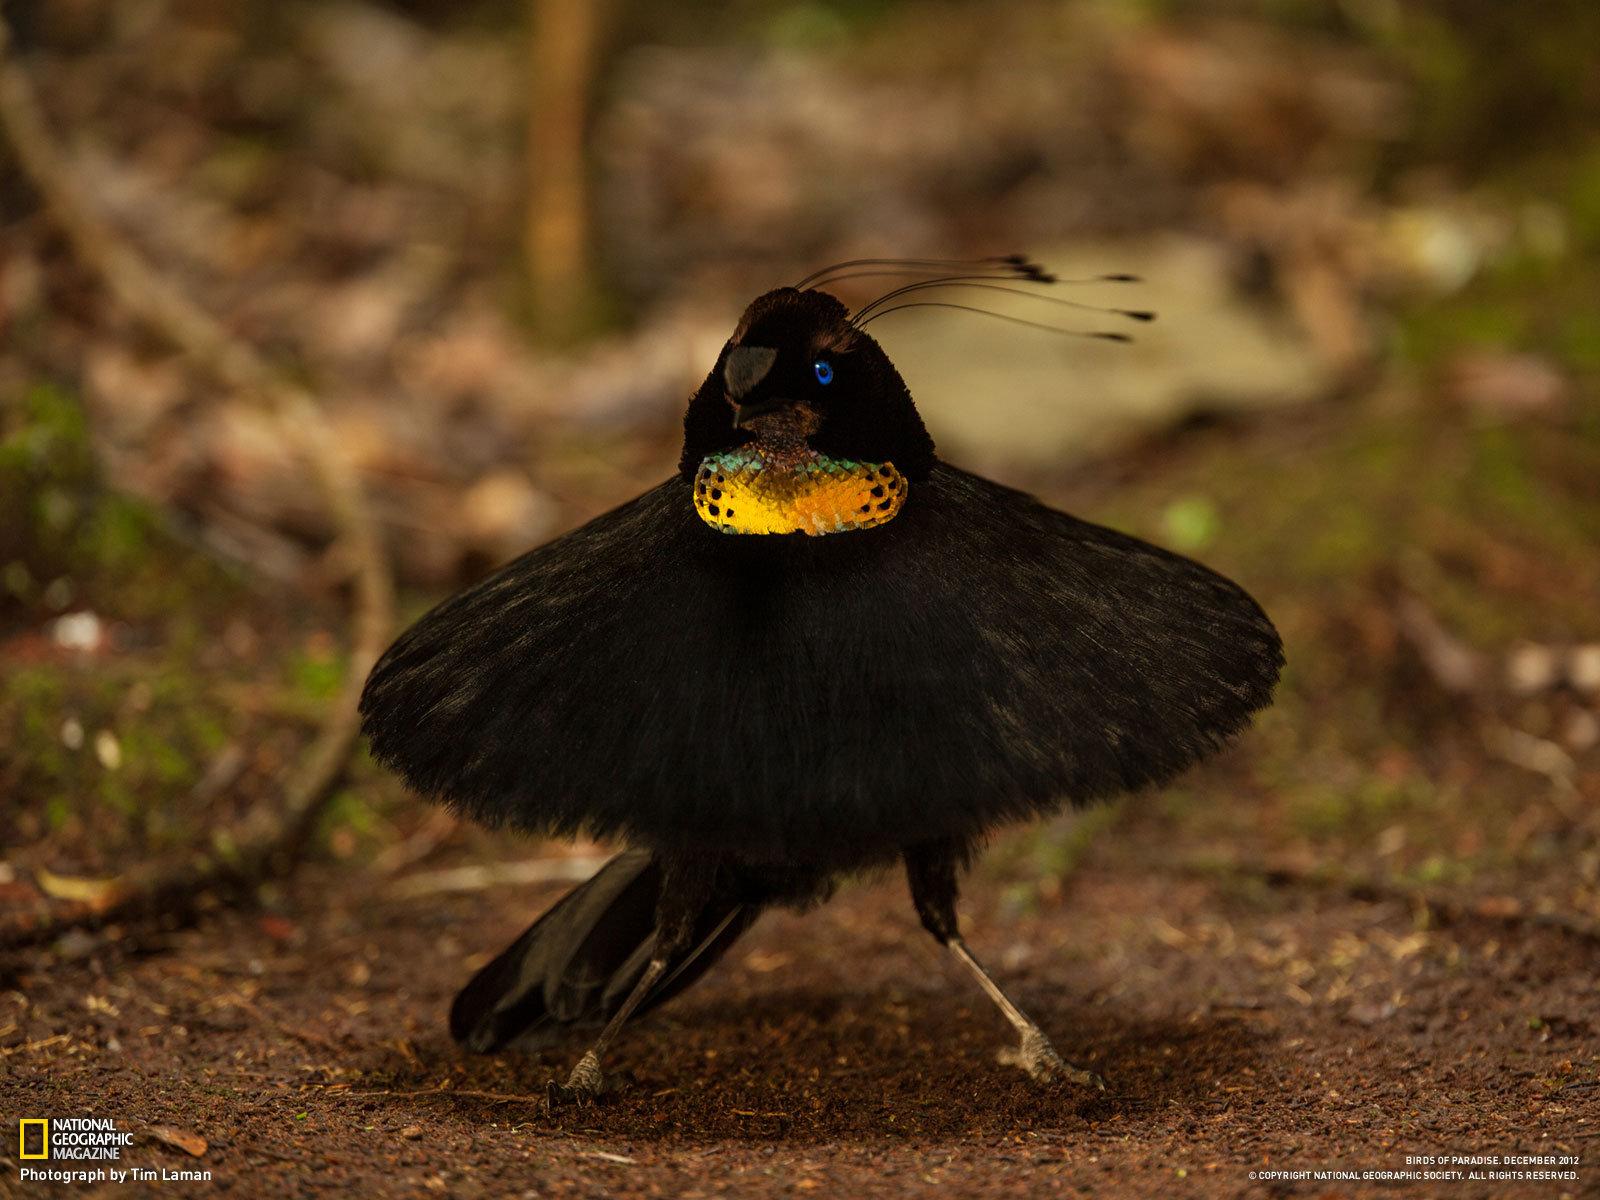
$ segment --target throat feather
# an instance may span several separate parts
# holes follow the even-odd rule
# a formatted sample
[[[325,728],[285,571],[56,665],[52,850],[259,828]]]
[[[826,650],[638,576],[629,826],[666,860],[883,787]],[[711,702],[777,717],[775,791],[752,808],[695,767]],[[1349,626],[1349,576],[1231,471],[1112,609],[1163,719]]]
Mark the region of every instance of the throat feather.
[[[892,464],[832,458],[807,448],[747,446],[703,458],[694,478],[694,504],[699,517],[718,532],[750,535],[799,533],[815,536],[872,528],[895,518],[905,501],[909,485]]]

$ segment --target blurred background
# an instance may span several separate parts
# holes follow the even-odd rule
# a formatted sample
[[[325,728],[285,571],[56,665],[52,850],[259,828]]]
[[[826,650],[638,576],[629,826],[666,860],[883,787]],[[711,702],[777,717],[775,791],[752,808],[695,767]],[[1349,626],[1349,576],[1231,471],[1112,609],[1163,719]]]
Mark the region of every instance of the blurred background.
[[[1447,895],[1492,912],[1600,920],[1600,11],[1590,0],[1525,7],[1492,0],[1074,0],[636,3],[631,0],[9,0],[14,62],[32,82],[74,196],[237,341],[312,394],[366,497],[405,619],[500,562],[653,485],[674,466],[682,407],[750,297],[839,258],[1027,252],[1067,275],[1137,272],[1143,284],[1086,284],[1063,295],[1161,311],[1130,347],[1051,337],[980,317],[918,310],[876,324],[947,457],[1219,566],[1255,592],[1282,627],[1291,661],[1278,704],[1231,754],[1165,792],[1009,836],[984,868],[1013,913],[1048,912],[1083,856],[1149,857],[1244,886],[1262,869]],[[299,440],[280,415],[167,337],[87,266],[5,138],[0,142],[0,903],[34,911],[147,862],[180,861],[274,798],[338,698],[350,657],[352,553]],[[358,752],[316,817],[308,857],[352,880],[566,851],[468,830],[410,797]]]

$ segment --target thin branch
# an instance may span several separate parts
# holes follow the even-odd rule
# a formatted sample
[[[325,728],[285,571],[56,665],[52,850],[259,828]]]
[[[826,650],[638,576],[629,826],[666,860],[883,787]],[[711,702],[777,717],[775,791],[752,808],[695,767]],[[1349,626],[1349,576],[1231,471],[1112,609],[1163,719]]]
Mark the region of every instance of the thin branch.
[[[543,1106],[548,1098],[544,1095],[519,1094],[442,1087],[416,1090],[388,1089],[333,1092],[333,1094],[358,1098],[385,1097],[419,1098],[426,1097],[461,1098],[474,1099],[498,1103],[529,1103]],[[326,1092],[332,1089],[322,1088]]]
[[[1503,905],[1486,900],[1460,899],[1342,870],[1310,871],[1289,865],[1233,862],[1224,864],[1182,864],[1178,868],[1181,873],[1213,879],[1222,876],[1253,880],[1272,888],[1329,892],[1363,903],[1398,903],[1420,912],[1439,925],[1490,924],[1515,929],[1547,929],[1589,945],[1600,946],[1600,924],[1574,914],[1528,911],[1519,903]]]
[[[391,877],[423,861],[437,851],[451,839],[460,827],[461,819],[447,808],[433,808],[420,829],[405,839],[389,846],[373,860],[372,867],[374,873],[379,876]]]
[[[14,56],[9,27],[0,15],[0,127],[51,221],[65,236],[77,258],[96,273],[125,308],[226,386],[259,399],[299,438],[354,570],[351,652],[347,675],[315,738],[283,784],[279,805],[253,815],[215,850],[181,865],[154,866],[129,873],[94,903],[77,905],[73,911],[0,924],[0,945],[37,944],[71,928],[155,914],[188,915],[205,893],[243,894],[266,875],[287,872],[297,862],[360,733],[357,703],[364,678],[385,644],[393,622],[393,584],[358,477],[311,392],[235,335],[159,272],[82,198],[82,192],[52,137],[28,76]]]
[[[494,864],[476,865],[416,874],[396,880],[385,891],[392,899],[409,899],[445,893],[480,891],[499,886],[525,886],[561,882],[581,882],[591,877],[607,859],[596,856],[570,856]]]

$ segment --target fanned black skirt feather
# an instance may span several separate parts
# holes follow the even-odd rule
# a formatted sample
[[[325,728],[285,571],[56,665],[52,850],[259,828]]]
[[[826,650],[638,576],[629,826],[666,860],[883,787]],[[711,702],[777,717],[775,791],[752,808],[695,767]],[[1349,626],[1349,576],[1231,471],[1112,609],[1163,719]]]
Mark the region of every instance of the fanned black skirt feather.
[[[1216,748],[1269,702],[1282,662],[1281,642],[1265,614],[1242,589],[1196,562],[1050,509],[1021,493],[940,463],[888,525],[826,537],[721,535],[695,516],[688,482],[678,477],[524,557],[431,611],[397,641],[373,670],[360,706],[375,756],[420,790],[483,822],[551,834],[594,833],[661,849],[724,850],[745,859],[863,863],[925,838],[974,837],[997,824],[1164,781]]]

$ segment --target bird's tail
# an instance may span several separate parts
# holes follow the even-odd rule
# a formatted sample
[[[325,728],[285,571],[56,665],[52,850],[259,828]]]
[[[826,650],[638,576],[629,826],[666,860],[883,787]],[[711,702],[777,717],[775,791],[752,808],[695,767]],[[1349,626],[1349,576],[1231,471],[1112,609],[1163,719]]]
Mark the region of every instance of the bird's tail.
[[[654,915],[663,873],[649,850],[625,850],[603,866],[592,878],[572,890],[472,979],[455,998],[449,1018],[452,1036],[471,1050],[485,1054],[512,1044],[531,1050],[560,1041],[572,1029],[600,1027],[619,1008],[644,971],[654,947]],[[761,906],[731,902],[710,904],[698,923],[690,949],[675,960],[635,1013],[641,1013],[671,997],[701,976],[756,919]]]

